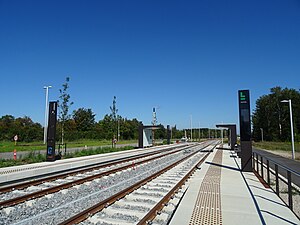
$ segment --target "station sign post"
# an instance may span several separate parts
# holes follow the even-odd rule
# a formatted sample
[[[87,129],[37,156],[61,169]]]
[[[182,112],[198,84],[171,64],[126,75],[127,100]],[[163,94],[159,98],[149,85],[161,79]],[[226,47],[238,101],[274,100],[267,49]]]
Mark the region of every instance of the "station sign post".
[[[55,145],[56,131],[57,113],[57,104],[59,104],[55,101],[51,102],[49,102],[49,112],[48,121],[47,140],[46,159],[48,161],[55,161]]]
[[[168,145],[171,144],[171,132],[170,125],[167,125],[167,143]]]
[[[143,148],[144,147],[143,144],[143,125],[144,124],[140,123],[138,129],[139,138],[138,139],[138,148]]]
[[[239,114],[240,130],[240,134],[241,156],[241,167],[243,172],[252,172],[252,152],[251,131],[251,127],[250,106],[250,97],[249,90],[239,90],[238,92],[239,106]]]

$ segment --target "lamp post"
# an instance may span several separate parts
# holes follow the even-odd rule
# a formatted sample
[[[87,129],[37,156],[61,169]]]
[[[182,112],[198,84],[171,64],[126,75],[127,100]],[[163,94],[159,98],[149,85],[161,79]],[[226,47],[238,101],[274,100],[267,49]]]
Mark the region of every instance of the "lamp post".
[[[190,119],[191,133],[191,143],[192,141],[192,115],[190,115]]]
[[[120,139],[120,120],[118,117],[118,130],[117,134],[118,132],[117,137],[118,135],[117,140],[119,143]]]
[[[201,140],[201,138],[200,129],[201,131],[200,126],[200,121],[199,123],[199,143]]]
[[[48,111],[48,98],[49,88],[52,88],[52,86],[44,86],[44,89],[46,89],[46,96],[45,111],[45,116],[44,131],[44,144],[46,144],[47,134],[47,127],[48,123],[47,119],[48,119],[47,115]]]
[[[261,132],[261,137],[262,143],[264,141],[263,136],[263,128],[260,128]]]
[[[280,102],[285,103],[289,103],[290,118],[291,130],[292,147],[292,158],[294,161],[295,157],[295,153],[294,142],[294,138],[293,123],[292,108],[291,99],[287,100],[283,100]]]

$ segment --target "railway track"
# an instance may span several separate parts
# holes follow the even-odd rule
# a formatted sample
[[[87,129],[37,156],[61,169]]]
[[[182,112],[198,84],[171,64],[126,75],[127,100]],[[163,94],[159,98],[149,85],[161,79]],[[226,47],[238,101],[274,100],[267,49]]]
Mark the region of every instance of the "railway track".
[[[137,156],[118,161],[119,162],[111,162],[107,164],[99,166],[70,173],[67,175],[57,175],[53,177],[47,178],[40,180],[25,183],[0,189],[0,207],[6,207],[15,205],[28,200],[36,198],[65,189],[69,188],[76,185],[82,184],[89,181],[130,168],[147,162],[167,155],[172,154],[187,148],[188,147],[182,147],[180,148],[172,148],[167,151],[166,150],[162,150],[147,154],[148,155]]]
[[[178,199],[176,203],[169,203],[170,201],[182,187],[188,179],[199,166],[206,159],[209,154],[209,152],[204,155],[199,152],[195,152],[176,162],[127,188],[80,213],[65,221],[59,224],[61,225],[80,224],[84,225],[97,224],[105,224],[114,225],[121,224],[125,225],[136,224],[140,225],[145,224],[152,224],[158,213],[160,217],[153,224],[165,224],[170,219],[179,201]],[[180,192],[181,197],[184,193],[187,187],[186,187]]]
[[[98,163],[90,165],[85,165],[78,168],[74,168],[63,171],[50,175],[45,175],[42,177],[37,177],[25,180],[24,179],[20,184],[17,179],[16,183],[7,184],[3,183],[1,188],[0,186],[0,194],[3,193],[18,189],[22,189],[34,185],[36,185],[58,179],[61,179],[67,176],[74,175],[80,173],[87,172],[104,167],[111,166],[109,165],[114,165],[117,163],[128,162],[126,161],[138,159],[144,156],[145,157],[157,154],[163,152],[172,150],[180,147],[184,147],[188,145],[182,145],[180,146],[164,147],[156,150],[144,153],[139,153],[138,150],[132,150],[128,151],[130,154],[134,151],[135,155],[133,156],[126,156],[126,152],[115,153],[113,157],[119,157],[116,159],[112,159],[105,162]],[[2,174],[8,174],[12,172],[17,172],[24,171],[32,169],[44,169],[52,165],[47,164],[47,165],[36,166],[28,168],[24,168],[21,170],[11,169],[6,171],[2,171]],[[82,161],[82,159],[75,159],[70,162],[63,162],[62,160],[60,164],[64,164],[73,163],[78,161]]]
[[[96,177],[90,178],[83,177],[75,181],[75,183],[68,182],[67,185],[63,190],[61,185],[65,185],[67,184],[59,184],[53,192],[46,189],[46,191],[43,195],[34,197],[30,196],[18,202],[15,202],[16,199],[12,200],[13,204],[3,204],[2,208],[0,211],[0,224],[54,224],[58,223],[57,215],[69,210],[68,207],[80,209],[90,207],[93,203],[98,201],[99,197],[105,199],[119,190],[123,189],[130,184],[137,181],[133,181],[138,178],[141,179],[143,171],[149,171],[160,166],[168,161],[176,160],[184,155],[183,150],[188,148],[181,148],[181,150],[173,150],[171,155],[170,152],[161,154],[163,156],[154,156],[144,160],[136,161],[133,168],[130,162],[117,168],[99,173],[102,175],[96,174]],[[189,147],[190,148],[199,148],[199,146]],[[35,219],[40,222],[31,222]],[[206,146],[203,143],[202,148]],[[44,217],[48,219],[40,219]]]

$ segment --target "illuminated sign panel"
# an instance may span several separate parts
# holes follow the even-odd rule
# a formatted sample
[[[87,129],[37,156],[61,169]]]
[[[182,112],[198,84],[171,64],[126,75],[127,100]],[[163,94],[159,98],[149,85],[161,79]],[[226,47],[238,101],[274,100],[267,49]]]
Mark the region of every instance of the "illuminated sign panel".
[[[246,96],[244,91],[240,91],[240,101],[246,101]]]

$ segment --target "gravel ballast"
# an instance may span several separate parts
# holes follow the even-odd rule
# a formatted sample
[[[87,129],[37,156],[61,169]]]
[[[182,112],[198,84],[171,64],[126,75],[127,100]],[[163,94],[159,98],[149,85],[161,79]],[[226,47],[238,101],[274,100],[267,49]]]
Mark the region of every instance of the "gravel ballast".
[[[6,225],[7,224],[56,224],[63,221],[101,201],[143,179],[187,155],[187,153],[179,152],[181,153],[172,154],[160,159],[155,160],[139,166],[136,168],[130,170],[126,170],[121,173],[116,174],[100,178],[95,181],[88,182],[87,184],[78,185],[68,189],[46,196],[37,199],[31,200],[30,204],[27,202],[10,207],[10,210],[0,209],[0,224]],[[199,146],[197,147],[192,147],[193,150],[198,150]]]

